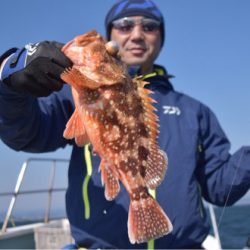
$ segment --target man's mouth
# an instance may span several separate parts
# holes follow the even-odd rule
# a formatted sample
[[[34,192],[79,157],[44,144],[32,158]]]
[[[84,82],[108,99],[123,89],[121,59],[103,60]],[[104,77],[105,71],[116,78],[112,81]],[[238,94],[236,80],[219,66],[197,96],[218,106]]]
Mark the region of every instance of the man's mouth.
[[[130,48],[129,51],[133,54],[140,54],[145,53],[146,49],[142,48]]]

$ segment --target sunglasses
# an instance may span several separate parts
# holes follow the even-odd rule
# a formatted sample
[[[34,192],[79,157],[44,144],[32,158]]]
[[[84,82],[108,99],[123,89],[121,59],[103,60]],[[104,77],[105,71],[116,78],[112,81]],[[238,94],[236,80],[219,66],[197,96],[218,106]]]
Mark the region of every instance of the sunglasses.
[[[159,21],[149,18],[144,18],[137,20],[134,19],[129,17],[125,17],[114,21],[112,23],[113,27],[123,33],[128,33],[132,31],[136,24],[137,25],[141,25],[142,29],[145,33],[153,33],[159,30],[161,24]]]

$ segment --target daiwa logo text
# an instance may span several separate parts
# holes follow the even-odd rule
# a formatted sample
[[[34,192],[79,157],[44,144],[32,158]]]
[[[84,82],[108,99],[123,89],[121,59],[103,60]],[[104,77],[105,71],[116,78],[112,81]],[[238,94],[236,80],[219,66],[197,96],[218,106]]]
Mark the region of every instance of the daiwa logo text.
[[[174,106],[163,106],[163,112],[164,114],[175,115],[179,116],[181,113],[180,109],[178,107]]]
[[[27,53],[30,57],[31,56],[37,51],[37,46],[40,44],[38,43],[34,44],[28,44],[24,47],[27,49]]]

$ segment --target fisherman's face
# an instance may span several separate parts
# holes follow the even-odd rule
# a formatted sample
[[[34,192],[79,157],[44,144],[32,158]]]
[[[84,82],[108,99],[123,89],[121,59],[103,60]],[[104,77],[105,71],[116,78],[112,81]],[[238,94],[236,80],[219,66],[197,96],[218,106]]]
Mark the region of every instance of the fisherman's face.
[[[135,16],[124,18],[114,21],[111,31],[111,39],[117,42],[119,46],[119,54],[123,62],[128,65],[140,65],[143,74],[148,73],[147,70],[152,70],[152,66],[160,51],[162,42],[160,30],[160,23],[152,19],[147,18],[142,16]]]

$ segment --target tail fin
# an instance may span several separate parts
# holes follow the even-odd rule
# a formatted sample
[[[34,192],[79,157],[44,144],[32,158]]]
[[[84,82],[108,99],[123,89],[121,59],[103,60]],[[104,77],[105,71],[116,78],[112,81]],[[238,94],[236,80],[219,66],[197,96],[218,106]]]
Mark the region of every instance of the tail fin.
[[[173,227],[169,219],[160,206],[150,195],[146,199],[132,200],[129,208],[128,225],[128,233],[131,244],[145,242],[151,239],[155,239],[166,235],[172,231]]]

